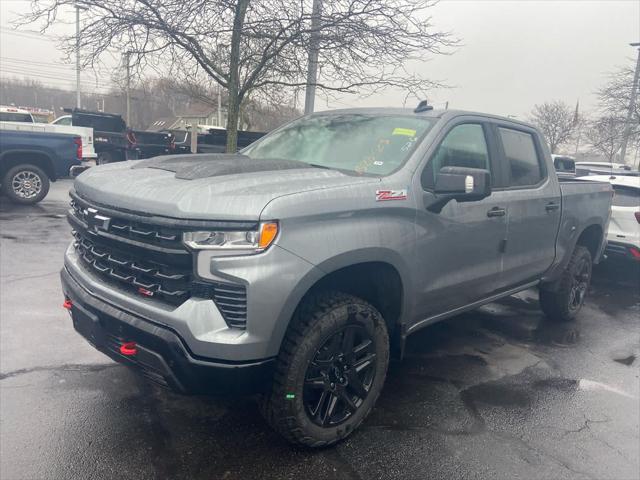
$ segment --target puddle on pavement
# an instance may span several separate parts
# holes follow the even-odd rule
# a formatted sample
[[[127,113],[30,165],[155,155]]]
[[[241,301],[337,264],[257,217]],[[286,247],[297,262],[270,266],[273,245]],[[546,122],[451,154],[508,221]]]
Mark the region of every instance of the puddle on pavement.
[[[480,403],[488,405],[502,407],[517,407],[522,408],[527,407],[531,404],[531,399],[525,390],[520,386],[495,383],[485,383],[472,386],[461,392],[461,396],[465,404],[469,405],[469,401],[475,404]]]
[[[569,324],[555,323],[542,320],[535,332],[535,339],[538,343],[547,345],[566,346],[574,345],[578,342],[580,335],[579,330],[575,324]]]

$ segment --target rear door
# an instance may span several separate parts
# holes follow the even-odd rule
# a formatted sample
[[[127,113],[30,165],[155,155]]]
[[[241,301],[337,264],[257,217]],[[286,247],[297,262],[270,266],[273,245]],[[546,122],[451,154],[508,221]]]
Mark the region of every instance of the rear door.
[[[551,266],[555,258],[556,239],[561,216],[561,196],[557,177],[545,160],[545,150],[535,130],[522,126],[504,123],[494,123],[493,128],[501,158],[501,165],[505,182],[504,190],[507,194],[507,241],[504,254],[501,281],[503,290],[537,279]]]

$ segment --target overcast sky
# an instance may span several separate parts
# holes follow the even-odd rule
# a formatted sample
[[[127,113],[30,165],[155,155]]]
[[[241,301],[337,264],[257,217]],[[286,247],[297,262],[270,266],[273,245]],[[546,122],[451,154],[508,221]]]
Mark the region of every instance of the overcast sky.
[[[534,104],[550,100],[563,100],[573,105],[579,98],[581,109],[593,108],[595,101],[593,91],[604,82],[606,73],[634,59],[636,52],[627,44],[640,41],[640,0],[548,0],[544,1],[506,0],[443,0],[432,11],[432,21],[436,29],[452,31],[462,43],[450,56],[432,57],[416,68],[420,74],[445,82],[453,88],[433,92],[431,100],[438,107],[448,100],[451,107],[524,117]],[[39,73],[41,81],[68,88],[73,87],[73,67],[54,64],[63,58],[52,39],[30,34],[17,34],[8,30],[14,13],[26,10],[30,4],[23,0],[0,0],[0,71],[3,76],[15,76],[23,64],[31,73]],[[332,108],[347,106],[397,106],[402,104],[404,94],[390,91],[362,101],[348,96],[330,104]],[[85,88],[105,88],[108,83],[106,77],[97,80],[87,73],[84,82]],[[60,26],[58,32],[70,31],[71,25]],[[318,109],[328,108],[323,101],[317,101]]]

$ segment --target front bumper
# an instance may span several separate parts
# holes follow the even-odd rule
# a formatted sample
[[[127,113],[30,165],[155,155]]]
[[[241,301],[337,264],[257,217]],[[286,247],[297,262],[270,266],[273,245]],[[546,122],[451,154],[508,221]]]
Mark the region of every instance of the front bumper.
[[[96,348],[114,360],[134,368],[152,381],[181,393],[190,394],[245,394],[265,391],[270,386],[275,359],[271,358],[246,362],[233,362],[201,357],[190,352],[179,334],[166,326],[152,322],[117,308],[108,303],[93,296],[75,281],[65,266],[61,272],[62,289],[66,299],[71,300],[72,305],[70,311],[74,328]],[[131,356],[120,354],[120,346],[126,342],[135,342],[137,346],[137,354]]]

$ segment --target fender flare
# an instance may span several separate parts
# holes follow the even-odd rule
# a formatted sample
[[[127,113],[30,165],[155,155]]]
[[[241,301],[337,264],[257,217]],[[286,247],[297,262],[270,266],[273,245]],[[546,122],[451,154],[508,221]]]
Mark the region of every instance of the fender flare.
[[[372,262],[388,264],[396,270],[399,276],[402,287],[402,298],[398,322],[400,335],[405,330],[406,318],[411,309],[410,299],[413,298],[408,266],[399,254],[389,249],[382,247],[370,247],[348,252],[344,252],[329,258],[311,268],[300,280],[296,286],[287,296],[278,318],[277,325],[281,326],[278,332],[274,332],[277,336],[276,344],[281,345],[294,313],[300,303],[308,292],[320,281],[328,275],[344,268]]]

